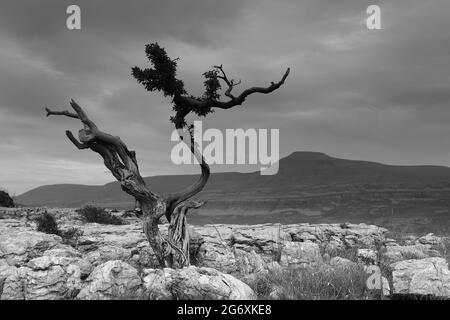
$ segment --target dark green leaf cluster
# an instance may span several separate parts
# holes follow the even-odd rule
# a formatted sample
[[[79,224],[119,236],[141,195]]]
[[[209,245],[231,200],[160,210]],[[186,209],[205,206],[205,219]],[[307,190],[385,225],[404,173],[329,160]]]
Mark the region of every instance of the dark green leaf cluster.
[[[200,101],[217,101],[220,97],[218,91],[222,88],[218,79],[218,71],[214,69],[206,72],[203,75],[205,79],[204,83],[205,91],[201,97],[188,96],[184,88],[184,82],[176,78],[177,68],[177,59],[173,60],[168,56],[164,48],[160,47],[157,43],[147,44],[145,49],[146,55],[153,68],[140,69],[138,66],[132,68],[132,76],[149,91],[162,91],[164,95],[172,97],[172,108],[175,114],[170,117],[170,121],[175,124],[176,128],[182,128],[186,126],[186,122],[185,118],[191,111],[199,116],[205,116],[213,111],[211,107],[207,105],[189,104],[185,100],[179,99],[181,96]]]
[[[218,100],[220,98],[220,94],[218,94],[218,90],[222,89],[219,81],[218,78],[218,71],[215,69],[203,73],[203,75],[205,79],[204,83],[205,91],[204,96],[203,94],[204,99],[214,100]]]
[[[177,62],[169,58],[164,48],[161,48],[157,43],[147,44],[145,49],[146,55],[149,60],[152,64],[154,68],[147,68],[143,70],[136,66],[132,70],[132,75],[136,78],[139,83],[143,84],[148,91],[162,91],[165,96],[173,96],[185,94],[184,85],[183,81],[176,78]]]

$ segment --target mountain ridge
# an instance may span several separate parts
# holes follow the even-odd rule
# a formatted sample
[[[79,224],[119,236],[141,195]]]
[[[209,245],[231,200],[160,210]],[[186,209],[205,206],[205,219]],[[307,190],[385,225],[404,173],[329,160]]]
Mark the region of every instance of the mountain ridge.
[[[208,210],[242,212],[273,212],[279,210],[301,208],[306,197],[327,195],[326,203],[343,202],[330,194],[351,194],[384,189],[397,193],[404,189],[416,191],[433,189],[443,190],[450,187],[450,168],[445,166],[425,165],[391,165],[368,161],[336,158],[320,152],[304,151],[296,151],[280,160],[278,174],[271,176],[260,175],[259,171],[247,173],[229,172],[213,173],[205,189],[197,197],[208,199]],[[38,206],[78,207],[88,202],[111,207],[132,207],[134,199],[122,191],[118,182],[111,182],[103,185],[57,184],[38,187],[18,196],[16,201],[23,205]],[[179,190],[194,182],[199,174],[186,174],[184,175],[167,175],[144,177],[146,183],[156,192],[167,193]]]

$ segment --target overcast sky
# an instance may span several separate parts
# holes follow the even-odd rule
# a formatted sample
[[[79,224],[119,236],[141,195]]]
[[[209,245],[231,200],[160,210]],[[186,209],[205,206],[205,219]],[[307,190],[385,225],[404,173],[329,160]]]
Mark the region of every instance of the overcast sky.
[[[144,176],[199,171],[196,166],[175,166],[170,160],[172,126],[168,120],[171,113],[170,101],[157,93],[149,93],[131,77],[131,66],[147,67],[144,50],[145,44],[157,41],[174,58],[179,57],[179,75],[192,95],[201,95],[202,81],[201,74],[215,64],[222,64],[230,76],[243,80],[237,91],[253,85],[267,85],[272,81],[278,81],[287,67],[291,67],[291,73],[284,86],[270,95],[252,95],[243,106],[228,110],[218,110],[203,122],[203,127],[226,128],[279,128],[281,157],[298,150],[318,151],[342,158],[369,160],[392,164],[425,164],[450,165],[450,0],[396,0],[389,1],[341,0],[277,0],[222,0],[70,1],[16,0],[0,2],[0,176],[0,185],[16,195],[43,184],[67,183],[102,184],[113,180],[98,155],[88,150],[79,151],[64,137],[66,128],[76,132],[81,128],[78,120],[59,117],[45,118],[44,106],[68,110],[70,98],[75,99],[104,131],[120,136],[136,152]],[[82,30],[69,32],[66,27],[66,7],[77,3],[81,8]],[[382,30],[368,30],[365,24],[368,4],[381,5]],[[214,171],[255,169],[230,166],[213,166]]]

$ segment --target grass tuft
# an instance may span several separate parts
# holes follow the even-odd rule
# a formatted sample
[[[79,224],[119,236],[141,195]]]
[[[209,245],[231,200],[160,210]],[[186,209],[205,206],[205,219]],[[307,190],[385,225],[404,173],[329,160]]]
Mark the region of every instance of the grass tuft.
[[[377,294],[367,288],[366,282],[368,277],[362,266],[357,266],[349,268],[329,268],[325,266],[317,268],[297,268],[286,269],[279,271],[271,271],[267,274],[259,275],[253,282],[249,284],[257,295],[258,299],[264,300],[268,299],[285,300],[358,300],[377,299]]]
[[[49,234],[53,234],[58,235],[60,234],[56,220],[54,216],[46,211],[44,213],[40,215],[35,219],[37,226],[37,231]]]
[[[125,222],[120,218],[111,214],[112,213],[106,212],[104,208],[92,206],[91,205],[87,205],[76,211],[82,216],[85,221],[92,223],[106,224],[117,225],[121,225]]]

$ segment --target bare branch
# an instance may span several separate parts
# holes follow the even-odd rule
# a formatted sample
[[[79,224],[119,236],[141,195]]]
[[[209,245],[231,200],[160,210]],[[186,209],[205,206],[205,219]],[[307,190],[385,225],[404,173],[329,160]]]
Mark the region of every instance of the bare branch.
[[[83,109],[72,99],[71,98],[70,104],[77,114],[79,119],[92,131],[95,133],[98,129],[96,125],[89,119]]]
[[[248,96],[254,93],[260,93],[267,94],[272,92],[276,90],[283,85],[290,72],[290,68],[288,68],[280,81],[276,83],[272,82],[269,87],[254,87],[244,90],[239,96],[235,97],[230,94],[230,100],[225,102],[222,101],[197,99],[192,97],[184,96],[177,97],[179,102],[183,103],[192,109],[193,108],[204,108],[208,107],[212,108],[229,109],[235,106],[242,104]],[[228,89],[231,93],[230,86]]]
[[[270,86],[268,87],[254,87],[246,90],[242,92],[240,96],[239,95],[238,100],[242,100],[242,102],[244,101],[247,96],[253,93],[260,93],[267,94],[272,92],[279,88],[282,84],[283,85],[286,79],[290,72],[290,68],[288,68],[280,81],[276,83],[272,82]]]
[[[141,175],[140,175],[135,152],[129,150],[123,141],[118,137],[106,133],[99,130],[95,123],[90,119],[81,107],[72,99],[70,103],[76,114],[66,111],[52,111],[46,107],[47,115],[61,115],[70,117],[80,119],[84,125],[84,129],[79,130],[79,142],[74,136],[71,131],[66,131],[66,135],[73,144],[79,149],[89,149],[101,155],[104,160],[105,165],[111,172],[115,178],[121,182],[122,187],[125,191],[139,200],[153,201],[160,198],[160,196],[148,190]]]
[[[223,69],[222,65],[218,66],[214,66],[214,68],[220,71],[222,75],[216,77],[222,80],[227,84],[228,88],[225,92],[225,95],[229,97],[232,100],[236,98],[231,94],[233,87],[241,83],[240,79],[237,83],[232,79],[229,80],[226,75],[225,71]]]
[[[133,165],[133,169],[137,169],[137,164],[134,151],[130,151],[120,138],[100,131],[94,122],[89,119],[89,118],[82,108],[72,99],[70,104],[77,114],[66,111],[53,111],[47,108],[46,107],[47,115],[63,115],[79,119],[84,123],[85,129],[79,131],[79,136],[81,143],[76,140],[72,133],[70,133],[69,139],[79,148],[85,149],[89,147],[89,142],[98,142],[100,141],[106,144],[113,145],[120,158],[126,167],[129,168]]]
[[[69,139],[77,148],[81,150],[84,149],[88,149],[89,147],[89,145],[84,143],[80,143],[73,135],[71,131],[67,130],[66,133],[66,135]]]
[[[75,111],[77,113],[73,113],[67,110],[63,111],[54,111],[48,108],[45,108],[48,117],[51,115],[61,115],[77,119],[79,119],[86,125],[86,129],[89,129],[94,132],[97,130],[97,126],[89,119],[81,107],[72,99],[70,102],[70,104]]]
[[[52,111],[51,109],[47,108],[45,108],[47,115],[45,116],[49,117],[51,115],[61,115],[73,118],[79,119],[78,115],[74,113],[72,113],[66,110],[67,111]]]

